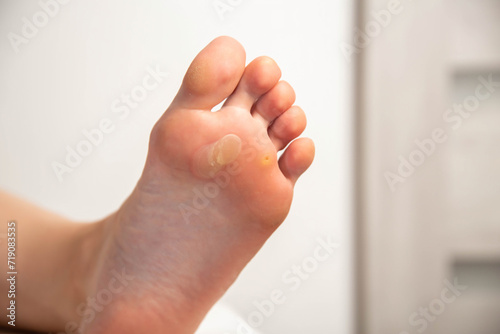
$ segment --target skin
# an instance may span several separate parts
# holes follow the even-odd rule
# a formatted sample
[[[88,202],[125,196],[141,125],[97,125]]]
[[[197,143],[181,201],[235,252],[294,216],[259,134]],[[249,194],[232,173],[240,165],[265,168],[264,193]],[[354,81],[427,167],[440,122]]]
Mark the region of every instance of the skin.
[[[7,232],[7,222],[15,220],[17,224],[16,266],[18,274],[16,284],[16,302],[18,309],[15,327],[48,330],[56,328],[68,320],[75,318],[72,311],[76,306],[76,302],[85,298],[85,282],[80,278],[87,276],[90,271],[95,270],[97,255],[97,250],[102,242],[102,222],[91,224],[83,224],[75,223],[45,210],[12,195],[0,191],[0,219],[2,223],[2,233]],[[8,272],[7,263],[7,240],[3,236],[0,240],[1,254],[0,269],[2,273]],[[8,305],[8,298],[3,298],[8,288],[5,280],[0,280],[0,288],[2,292],[1,305],[3,311]]]
[[[294,185],[298,178],[313,162],[314,146],[310,139],[302,138],[294,140],[305,129],[306,119],[303,110],[294,105],[295,93],[289,84],[280,80],[281,72],[276,63],[268,57],[257,58],[245,67],[245,51],[239,43],[228,37],[220,37],[211,42],[193,61],[173,102],[152,130],[145,169],[134,191],[119,209],[104,220],[88,224],[77,224],[53,215],[9,195],[0,193],[0,220],[17,219],[20,232],[18,271],[24,274],[18,278],[23,287],[17,299],[24,307],[17,320],[21,327],[47,331],[64,331],[72,322],[81,324],[80,331],[91,333],[193,333],[208,311],[230,286],[244,267],[285,219],[291,205]],[[210,110],[227,98],[223,108],[215,113]],[[277,152],[286,147],[284,152],[278,160]],[[213,162],[214,157],[221,156],[217,163]]]

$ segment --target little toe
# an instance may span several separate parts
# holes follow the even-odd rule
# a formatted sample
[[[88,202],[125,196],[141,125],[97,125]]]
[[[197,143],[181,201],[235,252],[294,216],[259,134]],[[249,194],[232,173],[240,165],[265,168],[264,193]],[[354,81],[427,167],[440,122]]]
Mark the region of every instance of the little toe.
[[[285,81],[281,81],[272,88],[272,89],[260,98],[254,105],[252,109],[252,115],[263,122],[266,127],[270,125],[273,121],[292,106],[295,101],[295,93],[290,84]]]
[[[274,144],[277,150],[281,150],[288,145],[289,142],[296,138],[305,130],[307,122],[306,116],[304,112],[299,106],[293,106],[282,114],[273,122],[268,131],[270,139]]]
[[[227,100],[224,105],[250,110],[255,101],[274,87],[278,82],[281,76],[281,70],[273,59],[268,57],[263,56],[255,59],[247,66],[239,83],[235,91]]]
[[[279,166],[284,176],[294,184],[297,180],[309,167],[312,163],[314,158],[315,150],[313,141],[308,138],[299,138],[291,143],[280,158],[279,162]]]

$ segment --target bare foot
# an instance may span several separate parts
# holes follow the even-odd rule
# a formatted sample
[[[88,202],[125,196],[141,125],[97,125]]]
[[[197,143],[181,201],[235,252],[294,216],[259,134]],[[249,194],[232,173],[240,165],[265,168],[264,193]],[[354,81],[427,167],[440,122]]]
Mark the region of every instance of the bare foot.
[[[89,291],[90,296],[97,295],[112,286],[126,285],[118,294],[106,293],[106,302],[97,311],[84,313],[83,321],[89,333],[193,333],[207,312],[235,280],[240,272],[285,218],[291,205],[294,183],[313,161],[314,146],[311,140],[304,138],[293,141],[278,161],[277,152],[283,149],[306,128],[305,113],[294,105],[295,93],[288,83],[280,81],[281,73],[276,63],[268,57],[257,58],[245,68],[245,51],[239,43],[228,37],[220,37],[211,42],[195,59],[188,70],[178,94],[152,131],[146,166],[135,190],[119,210],[102,223],[106,232],[106,247],[101,251],[100,264]],[[214,112],[210,110],[227,98],[222,110]]]

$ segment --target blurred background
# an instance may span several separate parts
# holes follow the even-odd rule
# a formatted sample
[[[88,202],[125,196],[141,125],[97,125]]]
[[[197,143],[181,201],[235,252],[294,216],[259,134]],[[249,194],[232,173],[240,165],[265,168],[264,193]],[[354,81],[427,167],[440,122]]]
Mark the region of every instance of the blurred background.
[[[359,4],[352,43],[360,50],[356,68],[355,108],[356,112],[356,225],[357,311],[356,332],[365,334],[412,333],[445,334],[500,334],[500,30],[500,2],[489,0],[433,0],[403,1],[363,0]]]
[[[264,54],[277,59],[284,76],[296,89],[299,103],[309,116],[305,135],[314,138],[318,155],[310,171],[299,181],[292,210],[287,220],[245,270],[203,324],[199,334],[279,333],[412,334],[500,334],[500,81],[500,1],[491,0],[246,1],[242,0],[152,1],[56,1],[14,1],[0,0],[0,187],[80,222],[96,220],[115,210],[131,192],[142,170],[150,129],[174,96],[187,66],[199,50],[217,35],[232,35],[246,47],[248,60]],[[54,169],[54,163],[64,163],[69,150],[76,150],[84,135],[106,118],[112,120],[115,129],[70,171],[60,175]],[[163,73],[156,88],[134,102],[127,112],[115,112],[117,104],[124,107],[124,95],[133,95],[145,75],[155,70]],[[269,298],[276,288],[285,292],[286,300],[256,326],[240,327],[255,317],[256,305]],[[328,260],[308,268],[319,240],[333,239],[341,245]],[[310,270],[294,291],[287,279],[294,264]]]

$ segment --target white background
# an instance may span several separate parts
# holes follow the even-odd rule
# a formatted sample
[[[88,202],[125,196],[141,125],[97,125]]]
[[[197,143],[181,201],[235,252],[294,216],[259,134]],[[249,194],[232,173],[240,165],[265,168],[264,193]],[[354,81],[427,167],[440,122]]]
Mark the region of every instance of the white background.
[[[315,163],[298,183],[293,207],[287,220],[249,265],[223,299],[224,303],[245,319],[254,309],[253,302],[267,298],[273,289],[283,289],[287,298],[258,330],[264,333],[352,333],[353,295],[351,236],[351,152],[350,65],[340,53],[339,42],[346,40],[351,21],[351,2],[346,0],[330,1],[266,1],[262,0],[224,1],[235,4],[222,20],[210,1],[119,1],[71,0],[16,53],[8,39],[8,33],[21,34],[23,16],[30,20],[41,8],[37,1],[1,1],[0,5],[0,187],[20,195],[42,206],[79,221],[91,221],[102,217],[117,209],[133,188],[142,171],[150,129],[172,99],[191,60],[201,48],[217,35],[229,35],[238,39],[246,48],[248,61],[260,55],[270,55],[281,65],[284,79],[293,85],[297,93],[297,102],[308,114],[308,128],[305,134],[315,140],[317,151]],[[96,127],[102,118],[112,118],[116,127],[81,165],[59,182],[50,165],[55,161],[63,162],[67,145],[73,147],[84,138],[80,131]],[[170,74],[164,83],[122,121],[110,111],[112,102],[141,82],[147,67],[156,65]],[[283,273],[313,254],[317,237],[330,236],[341,244],[341,248],[294,291],[281,281]]]

